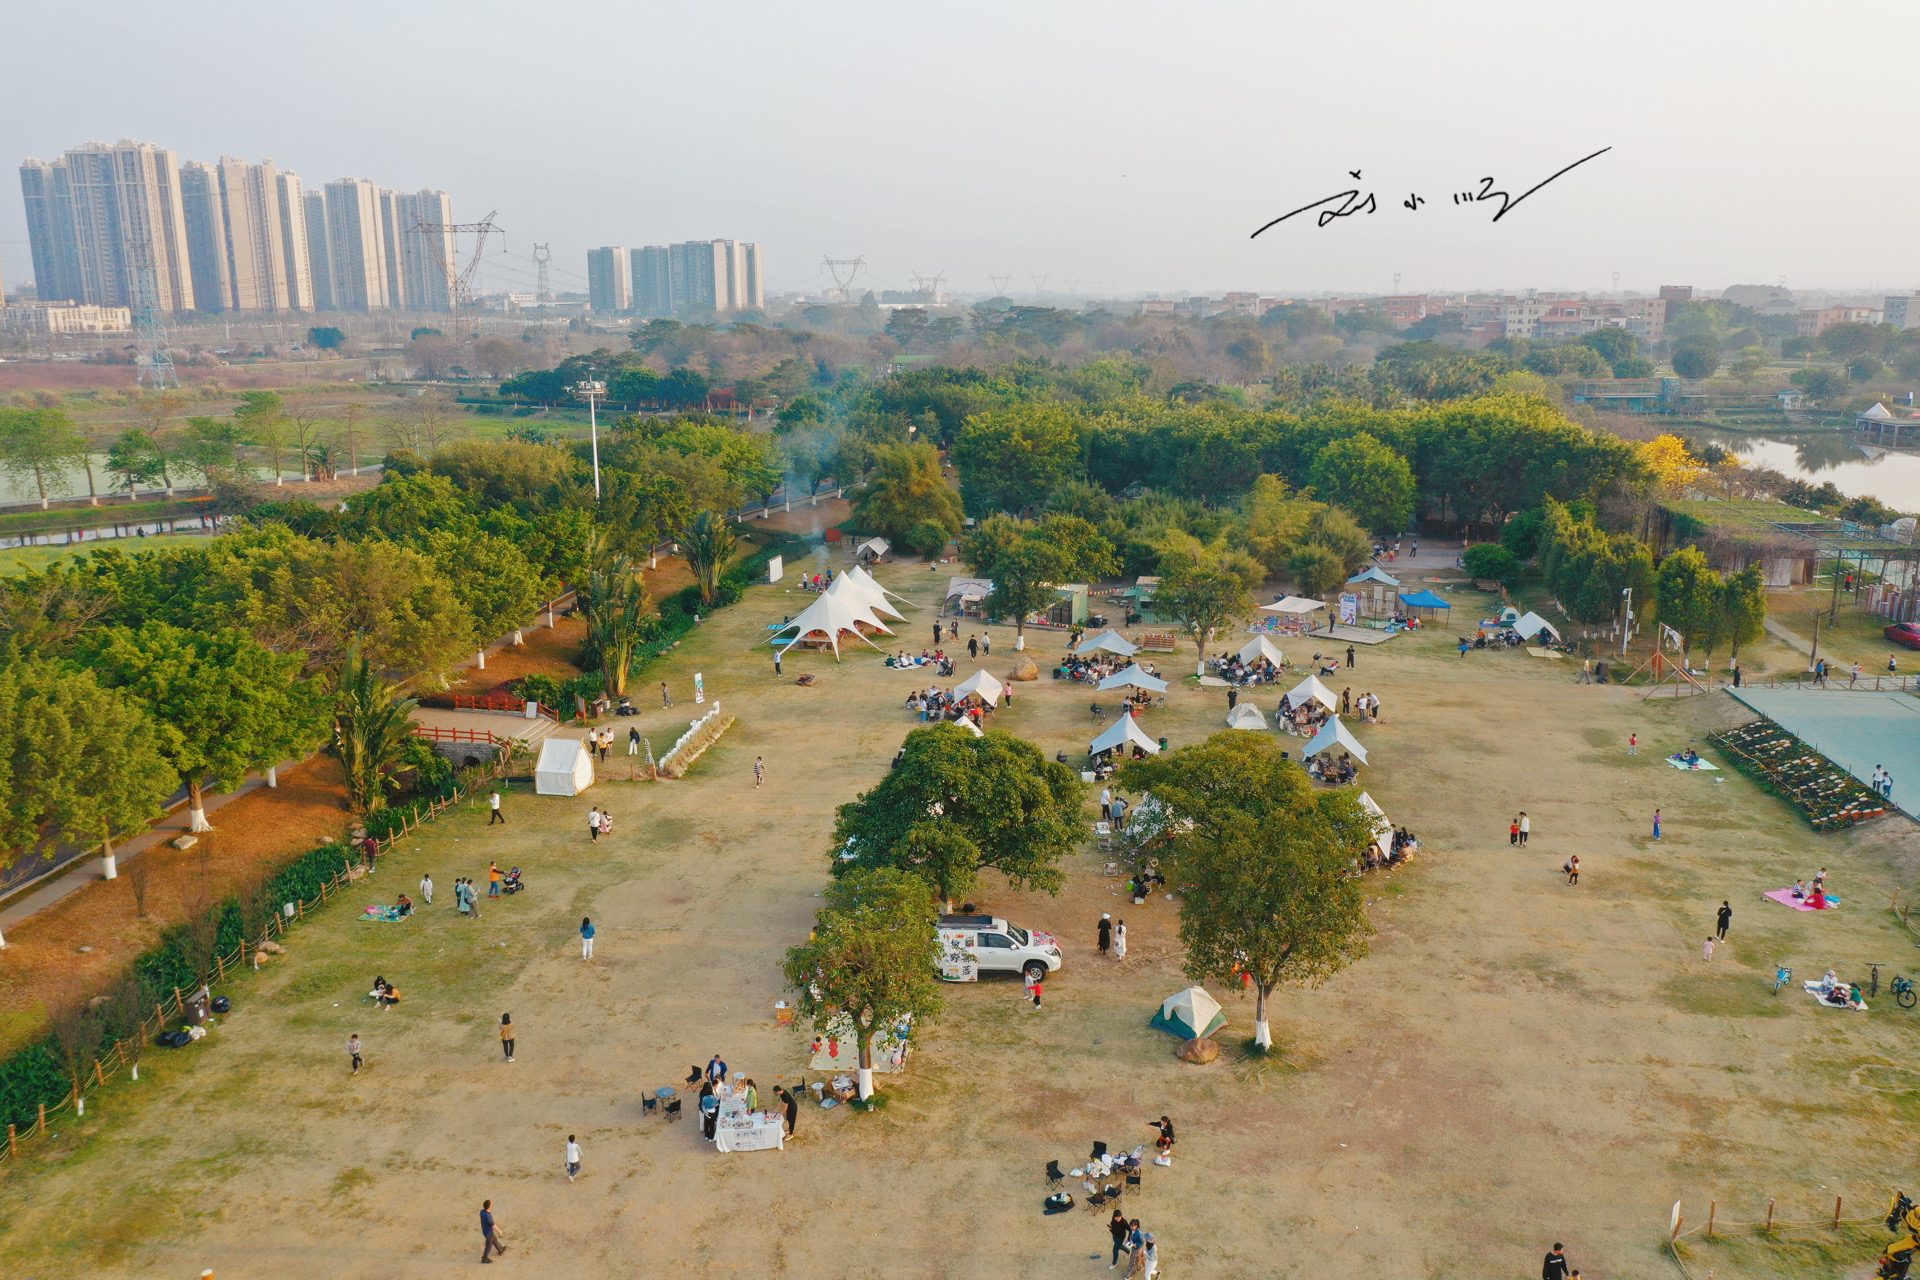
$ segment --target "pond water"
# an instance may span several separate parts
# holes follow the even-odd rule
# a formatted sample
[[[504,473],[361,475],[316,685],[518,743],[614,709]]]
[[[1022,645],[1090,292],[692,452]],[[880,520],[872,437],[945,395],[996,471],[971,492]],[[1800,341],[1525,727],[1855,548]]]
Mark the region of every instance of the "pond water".
[[[1851,432],[1768,434],[1704,431],[1688,431],[1688,437],[1718,445],[1756,465],[1767,467],[1816,485],[1829,481],[1848,497],[1872,496],[1889,508],[1905,512],[1920,512],[1920,453],[1887,453],[1872,459],[1853,443]]]

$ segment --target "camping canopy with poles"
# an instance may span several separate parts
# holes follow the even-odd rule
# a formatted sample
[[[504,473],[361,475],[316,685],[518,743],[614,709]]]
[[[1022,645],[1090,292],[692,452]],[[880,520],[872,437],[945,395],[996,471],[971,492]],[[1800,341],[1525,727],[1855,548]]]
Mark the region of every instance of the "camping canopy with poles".
[[[1230,728],[1253,730],[1265,730],[1268,726],[1263,713],[1251,703],[1241,702],[1236,705],[1226,718],[1226,723]]]
[[[1252,664],[1264,658],[1278,668],[1285,662],[1282,653],[1265,635],[1258,635],[1239,650],[1238,656],[1243,663]]]
[[[1217,1001],[1201,987],[1193,986],[1176,993],[1166,999],[1150,1022],[1150,1026],[1171,1033],[1184,1040],[1205,1038],[1226,1024],[1227,1020]]]
[[[1524,639],[1531,639],[1543,630],[1557,641],[1562,638],[1554,626],[1536,613],[1528,612],[1512,624],[1514,631]]]
[[[1430,590],[1423,589],[1417,592],[1399,594],[1399,602],[1403,607],[1415,609],[1433,609],[1450,610],[1450,603]]]
[[[592,753],[581,740],[549,737],[543,741],[535,769],[536,795],[577,796],[595,782],[595,774]]]
[[[1365,583],[1378,583],[1388,586],[1396,587],[1400,585],[1397,579],[1388,574],[1377,565],[1369,565],[1366,569],[1348,579],[1347,586]]]
[[[1110,627],[1097,635],[1085,641],[1073,651],[1075,656],[1082,656],[1101,651],[1111,652],[1120,656],[1130,656],[1138,651],[1138,646],[1132,644]]]
[[[986,704],[995,703],[1000,697],[1004,688],[1003,683],[984,670],[980,670],[974,675],[955,687],[954,694],[956,700],[977,693]]]
[[[1090,743],[1089,754],[1096,755],[1110,749],[1122,747],[1129,743],[1137,745],[1150,754],[1158,754],[1160,749],[1158,743],[1139,728],[1132,714],[1123,712],[1118,720]]]
[[[1101,691],[1131,686],[1137,687],[1158,693],[1167,690],[1167,682],[1150,675],[1137,662],[1122,670],[1101,680],[1096,687]]]
[[[1298,615],[1325,608],[1324,602],[1303,597],[1287,596],[1268,605],[1259,606],[1259,611],[1278,614]]]
[[[1289,706],[1296,707],[1302,705],[1304,698],[1313,698],[1331,711],[1337,711],[1339,703],[1335,694],[1315,676],[1309,676],[1288,692]]]
[[[856,550],[856,556],[870,556],[876,559],[885,555],[890,548],[890,544],[886,538],[874,538],[861,543]]]
[[[1393,829],[1392,824],[1385,813],[1369,794],[1363,791],[1359,797],[1361,805],[1374,819],[1372,835],[1383,854],[1392,850]]]
[[[851,579],[883,597],[889,597],[913,605],[912,601],[884,587],[863,566],[855,565],[846,570],[841,576]]]
[[[869,609],[857,611],[847,599],[830,596],[823,593],[804,611],[775,633],[772,643],[780,645],[783,654],[796,645],[809,640],[822,640],[832,648],[837,661],[840,657],[840,636],[850,633],[876,649],[881,648],[858,629],[857,623],[864,622],[883,634],[892,635],[891,631],[874,617]],[[781,640],[789,632],[793,633],[790,639]]]
[[[880,588],[871,578],[857,579],[849,572],[840,575],[824,594],[844,600],[858,610],[868,611],[876,616],[883,614],[897,620],[904,620],[904,615],[894,608]]]
[[[1342,746],[1364,765],[1368,763],[1366,750],[1340,720],[1336,714],[1328,720],[1302,751],[1303,760],[1336,746]]]

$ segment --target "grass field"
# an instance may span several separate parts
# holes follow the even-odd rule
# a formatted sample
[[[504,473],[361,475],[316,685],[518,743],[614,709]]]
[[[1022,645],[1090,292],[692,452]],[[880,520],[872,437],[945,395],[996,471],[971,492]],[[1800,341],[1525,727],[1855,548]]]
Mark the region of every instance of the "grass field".
[[[1577,685],[1572,664],[1515,653],[1456,655],[1439,629],[1365,649],[1331,684],[1381,696],[1385,723],[1356,729],[1374,757],[1361,782],[1428,850],[1413,866],[1370,880],[1375,954],[1316,990],[1283,992],[1274,1011],[1277,1059],[1243,1059],[1252,1001],[1225,991],[1228,1052],[1212,1067],[1182,1065],[1146,1019],[1182,978],[1174,901],[1127,905],[1092,848],[1073,857],[1059,898],[986,888],[981,906],[1061,937],[1068,957],[1036,1014],[1011,981],[957,987],[904,1075],[881,1077],[889,1105],[868,1114],[806,1107],[787,1151],[717,1156],[688,1124],[643,1116],[639,1097],[719,1053],[767,1091],[804,1075],[807,1034],[775,1026],[779,960],[818,908],[834,808],[874,782],[911,724],[900,704],[920,677],[850,648],[846,662],[794,655],[776,681],[762,630],[801,599],[775,584],[705,622],[661,669],[681,705],[639,719],[657,752],[685,727],[694,671],[739,725],[679,783],[629,783],[623,756],[579,799],[507,795],[503,827],[476,805],[443,817],[289,939],[289,955],[235,987],[235,1013],[191,1050],[152,1052],[140,1084],[111,1086],[0,1179],[0,1274],[27,1276],[439,1277],[476,1267],[479,1201],[491,1197],[517,1266],[545,1276],[1055,1277],[1104,1274],[1104,1215],[1040,1216],[1046,1160],[1074,1167],[1096,1139],[1131,1148],[1163,1112],[1179,1125],[1178,1157],[1125,1206],[1160,1238],[1164,1276],[1524,1276],[1555,1238],[1593,1280],[1675,1274],[1662,1249],[1670,1204],[1756,1222],[1771,1197],[1795,1220],[1871,1203],[1909,1174],[1920,1078],[1906,1071],[1920,1017],[1881,997],[1869,1015],[1823,1011],[1796,990],[1770,995],[1776,961],[1803,974],[1911,968],[1912,939],[1886,905],[1915,872],[1915,840],[1902,819],[1823,838],[1736,773],[1680,773],[1661,759],[1737,713],[1725,695],[1649,704],[1635,690]],[[1693,1262],[1744,1278],[1861,1272],[1877,1232],[1690,1243]],[[1097,728],[1087,688],[1041,679],[994,720],[1052,752],[1079,753]],[[1178,746],[1222,729],[1225,697],[1185,679],[1143,723]],[[489,860],[523,867],[530,889],[465,923],[448,908],[456,875],[484,876]],[[426,869],[438,884],[435,907],[407,925],[360,923],[360,908],[414,888]],[[1823,865],[1841,910],[1796,914],[1758,897]],[[888,586],[928,604],[945,575],[908,565],[880,571]],[[1091,942],[1102,911],[1127,919],[1127,960],[1101,960]],[[1735,908],[1730,944],[1704,963],[1700,945],[1723,898]],[[390,1014],[362,1002],[376,972],[406,993]],[[909,610],[894,648],[925,645],[930,612]],[[560,1152],[569,1132],[585,1146],[585,1177],[569,1185]],[[617,834],[589,844],[588,805],[611,806]],[[505,1010],[518,1026],[517,1062],[502,1062],[495,1026]],[[1012,632],[996,627],[989,671],[1011,667]],[[1532,847],[1507,845],[1508,818],[1531,814]],[[579,959],[580,916],[599,927],[597,960]],[[349,1078],[343,1043],[359,1032],[368,1069]],[[1584,863],[1577,889],[1558,872],[1570,852]],[[1164,673],[1191,670],[1191,652],[1159,661]],[[1033,636],[1039,657],[1058,654],[1059,636]],[[1653,808],[1664,810],[1666,840],[1649,840]]]
[[[42,570],[59,561],[103,548],[115,548],[127,551],[157,550],[206,542],[205,536],[200,534],[163,534],[137,538],[91,540],[76,546],[40,546],[0,549],[0,576]]]

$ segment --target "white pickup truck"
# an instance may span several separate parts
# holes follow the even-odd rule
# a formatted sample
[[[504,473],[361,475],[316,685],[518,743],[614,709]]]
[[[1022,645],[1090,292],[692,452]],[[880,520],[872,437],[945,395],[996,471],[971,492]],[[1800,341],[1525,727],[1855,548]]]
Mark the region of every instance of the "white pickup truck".
[[[943,976],[956,981],[977,980],[973,970],[1016,972],[1031,980],[1044,979],[1046,974],[1058,970],[1063,963],[1061,951],[1053,935],[1021,929],[1000,918],[984,915],[953,915],[940,915],[938,929],[945,956],[942,967]]]

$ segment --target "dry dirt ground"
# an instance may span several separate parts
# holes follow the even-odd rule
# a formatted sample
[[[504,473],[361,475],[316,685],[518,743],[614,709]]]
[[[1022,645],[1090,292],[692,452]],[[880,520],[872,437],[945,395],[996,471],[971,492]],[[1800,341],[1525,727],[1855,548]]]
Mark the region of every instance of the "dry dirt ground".
[[[1076,856],[1058,899],[987,889],[983,906],[1063,938],[1068,960],[1034,1013],[1008,980],[956,988],[905,1076],[883,1077],[889,1105],[871,1114],[806,1107],[787,1151],[717,1156],[689,1123],[643,1116],[640,1098],[719,1053],[767,1090],[803,1075],[806,1035],[774,1025],[781,953],[806,933],[823,882],[832,810],[877,779],[911,722],[899,704],[918,679],[853,650],[844,663],[795,655],[775,680],[762,629],[803,598],[766,585],[698,630],[665,666],[679,706],[640,718],[657,751],[684,727],[694,671],[739,724],[681,783],[605,782],[575,800],[508,793],[505,826],[489,827],[479,806],[449,814],[289,939],[290,955],[237,986],[234,1015],[188,1051],[152,1051],[139,1085],[116,1085],[0,1177],[0,1274],[27,1276],[441,1277],[476,1273],[479,1202],[490,1197],[512,1249],[503,1265],[543,1276],[1061,1277],[1105,1274],[1106,1232],[1090,1212],[1041,1217],[1046,1160],[1072,1167],[1096,1140],[1131,1147],[1164,1112],[1179,1128],[1178,1158],[1125,1207],[1158,1234],[1167,1277],[1526,1276],[1556,1238],[1589,1280],[1675,1274],[1660,1250],[1671,1204],[1754,1222],[1772,1197],[1786,1219],[1869,1204],[1910,1175],[1920,1079],[1908,1066],[1915,1018],[1882,995],[1868,1014],[1823,1011],[1796,991],[1769,994],[1776,960],[1806,976],[1914,954],[1887,901],[1914,873],[1910,824],[1825,839],[1737,774],[1675,772],[1661,760],[1729,713],[1725,694],[1671,704],[1574,682],[1570,665],[1515,653],[1456,656],[1436,631],[1365,649],[1334,684],[1381,695],[1386,723],[1357,731],[1375,755],[1364,785],[1428,846],[1414,866],[1372,880],[1375,953],[1321,988],[1278,997],[1279,1061],[1184,1066],[1146,1019],[1181,978],[1174,902],[1126,906],[1091,850]],[[1692,1261],[1726,1275],[1863,1274],[1877,1235],[1824,1235],[1802,1244],[1697,1246]],[[995,719],[1052,751],[1080,752],[1095,727],[1086,689],[1042,679]],[[1184,684],[1143,723],[1181,745],[1222,727],[1224,696]],[[489,860],[522,866],[530,889],[463,923],[448,906],[456,875],[484,875]],[[1840,910],[1796,915],[1757,896],[1824,866]],[[436,906],[404,925],[360,923],[360,907],[414,887],[431,870]],[[1091,942],[1101,911],[1127,918],[1130,956],[1103,962]],[[883,568],[882,580],[924,602],[945,573]],[[1735,908],[1730,944],[1704,963],[1700,946],[1723,897]],[[398,1010],[378,1014],[361,998],[378,972],[406,993]],[[585,1146],[585,1176],[569,1185],[561,1161],[569,1132]],[[617,834],[588,842],[588,805],[612,807]],[[517,1062],[503,1063],[495,1028],[505,1010],[518,1027]],[[1250,1031],[1251,1001],[1229,994],[1229,1043]],[[583,914],[599,926],[597,960],[581,961],[576,930]],[[1531,847],[1508,846],[1508,818],[1531,814]],[[991,671],[1011,666],[1012,633],[996,628]],[[367,1070],[350,1078],[343,1044],[359,1032]],[[919,649],[929,614],[910,610],[901,641]],[[1578,888],[1558,873],[1571,852],[1584,863]],[[1650,841],[1653,808],[1664,809],[1666,840]]]

